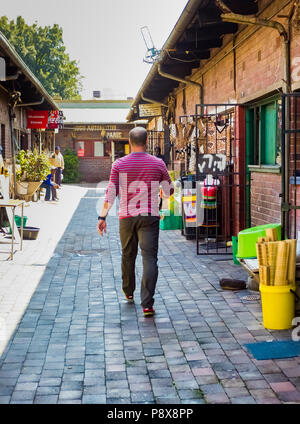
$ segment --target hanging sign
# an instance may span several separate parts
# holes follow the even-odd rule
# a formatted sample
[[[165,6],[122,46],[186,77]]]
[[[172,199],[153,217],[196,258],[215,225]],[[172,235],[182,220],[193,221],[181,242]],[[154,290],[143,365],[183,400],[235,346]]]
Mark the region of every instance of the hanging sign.
[[[57,129],[59,125],[59,115],[58,111],[51,111],[50,113],[49,111],[48,125],[48,129]]]
[[[162,109],[160,104],[148,103],[150,104],[139,104],[139,117],[141,118],[146,117],[150,117],[161,116],[162,114]]]
[[[42,111],[30,110],[28,111],[27,112],[27,129],[46,129],[48,124],[49,111]]]
[[[27,129],[63,129],[63,120],[64,119],[62,111],[41,111],[31,110],[27,112]]]
[[[63,127],[63,112],[61,111],[51,111],[49,112],[48,125],[47,129],[62,129]]]
[[[200,173],[203,174],[212,174],[216,173],[219,174],[224,174],[226,167],[226,155],[222,154],[199,154],[198,157],[198,168]]]
[[[80,149],[78,149],[77,153],[78,157],[84,157],[84,149],[82,148]]]

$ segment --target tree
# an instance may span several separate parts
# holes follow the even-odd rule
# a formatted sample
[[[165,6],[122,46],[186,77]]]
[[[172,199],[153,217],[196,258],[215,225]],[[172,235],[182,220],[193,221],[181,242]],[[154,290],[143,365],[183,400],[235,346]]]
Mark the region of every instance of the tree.
[[[55,96],[59,96],[65,99],[69,99],[80,98],[81,83],[82,77],[80,73],[77,61],[70,59],[63,41],[63,29],[58,25],[39,27],[36,22],[32,25],[27,25],[25,21],[21,16],[17,17],[16,22],[13,20],[9,21],[5,15],[0,18],[0,30],[15,48],[26,64],[43,85],[50,95]]]
[[[64,156],[64,165],[65,165],[63,173],[64,177],[63,178],[63,183],[77,183],[80,181],[79,160],[77,155],[74,151],[70,149],[66,149],[63,156]]]

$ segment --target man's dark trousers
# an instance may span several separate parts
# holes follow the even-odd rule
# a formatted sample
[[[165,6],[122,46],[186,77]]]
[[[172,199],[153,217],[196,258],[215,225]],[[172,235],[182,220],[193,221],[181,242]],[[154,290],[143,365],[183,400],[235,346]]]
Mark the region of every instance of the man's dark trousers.
[[[143,262],[143,274],[141,286],[141,303],[143,308],[149,308],[153,306],[155,289],[158,276],[158,267],[157,262],[159,234],[159,217],[151,216],[143,216],[139,215],[134,217],[120,219],[120,237],[122,248],[122,270],[123,290],[127,296],[132,296],[136,286],[135,275],[135,263],[138,250],[138,245],[140,246]]]
[[[41,186],[39,187],[44,188],[46,189],[45,200],[47,201],[51,200],[50,199],[51,190],[52,186],[48,184],[47,185],[44,181]]]
[[[61,185],[62,179],[61,180],[62,172],[62,168],[60,167],[58,168],[56,168],[55,173],[55,181],[57,185]]]

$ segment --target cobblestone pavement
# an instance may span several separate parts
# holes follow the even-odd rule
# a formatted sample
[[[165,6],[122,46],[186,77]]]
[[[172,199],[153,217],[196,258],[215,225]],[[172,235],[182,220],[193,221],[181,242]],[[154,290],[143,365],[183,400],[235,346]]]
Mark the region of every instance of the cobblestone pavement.
[[[300,357],[282,360],[255,361],[243,346],[246,342],[290,338],[290,331],[268,331],[263,328],[260,302],[244,300],[248,290],[238,292],[222,291],[219,286],[219,277],[246,277],[243,271],[231,261],[215,261],[212,257],[196,256],[194,242],[185,240],[178,231],[161,231],[159,265],[160,271],[155,300],[156,317],[144,319],[137,289],[134,305],[124,301],[121,288],[120,249],[117,217],[108,218],[108,234],[100,240],[95,229],[97,215],[96,206],[104,191],[90,189],[85,191],[69,224],[53,253],[20,322],[0,358],[0,403],[68,403],[77,404],[106,403],[110,404],[151,403],[163,404],[228,403],[236,404],[267,403],[300,403]],[[142,266],[140,256],[137,261],[138,281],[141,276]]]

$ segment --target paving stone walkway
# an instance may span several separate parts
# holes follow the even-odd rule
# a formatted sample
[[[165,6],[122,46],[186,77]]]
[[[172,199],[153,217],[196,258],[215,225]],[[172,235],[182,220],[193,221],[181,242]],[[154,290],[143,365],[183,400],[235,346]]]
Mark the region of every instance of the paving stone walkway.
[[[251,293],[246,290],[239,292],[221,291],[218,279],[222,277],[246,278],[245,272],[231,261],[216,261],[212,257],[196,256],[194,242],[185,240],[178,231],[161,232],[159,264],[160,271],[155,300],[156,317],[144,319],[140,305],[138,285],[135,304],[125,302],[121,290],[120,245],[118,234],[118,218],[108,217],[108,233],[102,240],[96,233],[97,204],[102,200],[103,190],[88,189],[81,200],[46,267],[26,310],[0,359],[0,403],[46,403],[99,404],[142,403],[170,404],[221,403],[300,403],[300,358],[280,360],[255,361],[243,345],[248,342],[290,338],[290,331],[268,331],[263,328],[260,301],[246,301],[243,297]],[[142,264],[140,256],[137,261],[138,282],[141,276]]]

